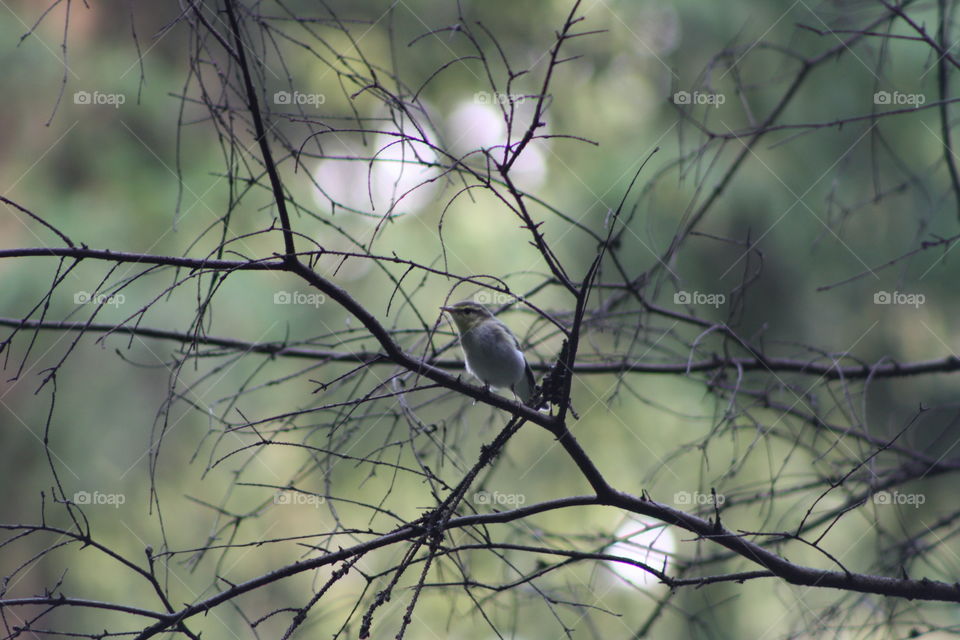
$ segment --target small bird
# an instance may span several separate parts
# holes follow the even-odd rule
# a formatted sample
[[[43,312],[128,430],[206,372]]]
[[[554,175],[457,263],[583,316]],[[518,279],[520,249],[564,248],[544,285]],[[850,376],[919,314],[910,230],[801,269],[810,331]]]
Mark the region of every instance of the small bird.
[[[468,371],[483,383],[485,387],[510,388],[523,403],[529,406],[536,389],[533,374],[520,347],[519,341],[505,324],[499,320],[483,305],[468,300],[440,308],[449,314],[457,328]]]

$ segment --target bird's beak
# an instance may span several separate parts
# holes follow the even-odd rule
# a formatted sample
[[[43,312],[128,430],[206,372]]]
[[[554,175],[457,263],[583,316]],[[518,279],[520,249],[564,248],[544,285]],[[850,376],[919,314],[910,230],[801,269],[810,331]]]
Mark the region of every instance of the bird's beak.
[[[445,306],[441,306],[440,309],[449,313],[451,313],[455,310],[451,307]]]

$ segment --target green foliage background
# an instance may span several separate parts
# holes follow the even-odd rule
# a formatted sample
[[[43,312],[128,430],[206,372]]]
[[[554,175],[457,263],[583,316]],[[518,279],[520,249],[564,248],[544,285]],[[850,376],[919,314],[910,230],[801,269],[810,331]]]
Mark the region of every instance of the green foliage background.
[[[763,256],[762,271],[748,294],[737,331],[789,355],[807,343],[831,353],[850,351],[865,361],[935,359],[954,352],[956,257],[940,248],[840,287],[817,291],[913,249],[923,240],[956,233],[957,209],[946,174],[937,111],[923,108],[914,114],[807,131],[787,129],[766,135],[702,225],[672,265],[686,291],[732,293],[743,279],[742,246],[714,239],[751,240]],[[0,24],[4,98],[0,111],[2,192],[90,247],[159,254],[202,256],[216,246],[220,231],[207,231],[228,205],[220,146],[200,105],[181,106],[188,47],[186,29],[159,30],[175,16],[163,2],[134,5],[142,62],[138,58],[125,9],[72,8],[65,65],[62,60],[63,6],[17,46],[41,7],[22,0]],[[831,5],[751,1],[658,3],[622,1],[584,3],[585,28],[605,32],[573,41],[567,54],[582,57],[558,68],[547,118],[549,130],[596,140],[596,146],[556,138],[547,146],[545,179],[536,196],[599,231],[642,159],[659,145],[640,182],[662,175],[646,192],[629,225],[640,250],[622,256],[628,272],[640,274],[665,250],[692,201],[701,202],[743,143],[729,139],[720,154],[670,168],[678,154],[694,151],[702,138],[670,100],[674,92],[699,87],[713,55],[729,47],[739,65],[735,74],[718,64],[707,77],[726,103],[693,111],[716,132],[740,131],[766,116],[792,78],[796,61],[765,44],[777,43],[809,57],[839,43],[838,36],[811,33],[839,20]],[[248,356],[211,374],[203,360],[180,369],[177,390],[192,387],[185,400],[167,407],[172,343],[113,335],[100,344],[87,334],[59,371],[50,437],[60,478],[69,491],[123,493],[124,505],[90,507],[92,529],[107,545],[138,559],[147,545],[160,548],[161,521],[149,491],[161,498],[163,528],[172,549],[191,549],[216,532],[216,544],[228,541],[231,528],[217,529],[269,500],[269,487],[230,486],[246,457],[229,458],[205,475],[206,465],[251,438],[222,432],[210,415],[257,419],[351,396],[352,389],[332,389],[317,397],[311,380],[332,380],[349,368],[330,364],[283,384],[264,384],[312,366],[309,362]],[[702,438],[725,408],[685,377],[647,375],[630,394],[602,376],[577,380],[578,436],[617,487],[668,502],[677,491],[707,491],[753,445],[737,484],[741,491],[774,472],[800,476],[816,463],[778,441],[755,444],[754,434],[670,453]],[[445,212],[449,188],[422,210],[390,220],[372,248],[422,262],[441,260],[440,220],[450,268],[465,276],[490,273],[521,292],[545,270],[516,220],[489,197],[460,198]],[[42,493],[49,499],[52,480],[42,444],[53,384],[40,388],[45,369],[63,357],[75,334],[41,331],[31,349],[23,336],[6,352],[0,388],[0,521],[38,520]],[[935,59],[916,41],[867,42],[814,71],[779,122],[822,123],[872,112],[876,90],[898,91],[937,99]],[[350,322],[338,305],[277,306],[276,291],[309,291],[273,274],[242,273],[222,282],[206,333],[259,342],[286,340],[336,348],[375,350],[369,336],[341,346],[325,336]],[[671,604],[688,613],[715,607],[700,626],[684,626],[682,616],[664,616],[655,635],[726,638],[786,636],[837,594],[789,587],[769,580],[684,591]],[[414,1],[362,31],[363,52],[417,87],[460,48],[447,34],[408,45],[418,33],[456,21],[453,4]],[[851,403],[879,437],[897,432],[922,405],[943,409],[923,418],[906,440],[919,448],[951,429],[956,378],[942,375],[875,382],[866,398]],[[606,567],[581,563],[555,579],[615,617],[556,607],[575,637],[631,637],[665,591],[624,589]],[[243,472],[244,483],[285,484],[295,468],[305,488],[354,487],[357,502],[373,502],[386,491],[409,496],[400,517],[415,517],[427,494],[414,481],[345,464],[317,470],[295,450],[267,450]],[[546,52],[570,7],[568,2],[463,2],[469,15],[498,36],[509,59],[534,67],[517,87],[536,93]],[[513,440],[487,490],[523,494],[528,502],[586,492],[587,487],[547,434],[529,426]],[[177,556],[171,566],[186,601],[210,592],[209,572],[236,583],[296,559],[289,547],[253,547],[216,567],[217,554]],[[368,242],[377,221],[332,210],[288,161],[283,177],[311,212],[295,216],[298,230],[329,248],[350,248],[339,229]],[[418,327],[413,311],[401,304],[386,307],[393,286],[382,271],[326,258],[319,267],[397,331]],[[0,259],[0,316],[21,318],[42,298],[57,270],[55,258]],[[455,398],[424,412],[465,465],[472,462],[503,420],[482,405],[451,415]],[[108,566],[88,548],[64,577],[63,589],[154,608],[150,593],[129,588],[123,566]],[[414,626],[417,637],[492,638],[461,593],[453,603],[440,590],[426,595]],[[304,506],[241,520],[244,538],[306,535],[333,526],[329,509]],[[464,63],[431,82],[423,91],[443,138],[445,117],[485,87],[476,65]],[[877,555],[871,518],[850,516],[832,532],[827,545],[847,565],[857,570]],[[916,483],[927,503],[882,514],[884,526],[909,529],[952,509],[956,492],[942,479]],[[74,268],[50,301],[48,317],[85,320],[91,308],[74,304],[71,293],[90,290],[107,273],[104,265],[87,261]],[[330,97],[324,109],[341,113],[347,104],[337,75],[319,72],[310,52],[293,47],[284,52],[294,81]],[[198,295],[195,284],[179,288],[150,308],[140,324],[189,332]],[[545,214],[545,231],[573,275],[585,272],[595,247],[556,218]],[[611,510],[590,508],[576,522],[557,512],[531,521],[571,536],[614,531],[624,518]],[[0,248],[57,245],[60,240],[8,207],[0,213]],[[124,290],[125,304],[102,309],[97,322],[122,321],[173,282],[167,271],[145,276]],[[268,191],[248,195],[230,223],[236,236],[267,228],[275,214]],[[528,588],[497,597],[498,606],[518,605],[522,637],[539,637],[543,617],[553,615]],[[302,603],[312,575],[284,580],[267,602],[254,596],[236,603],[255,614]],[[732,512],[726,524],[748,530],[790,521],[810,500],[778,501],[782,513]],[[353,575],[319,617],[315,633],[326,635],[365,584]],[[433,321],[455,282],[432,277],[412,299],[423,317]],[[527,333],[533,315],[513,312],[503,318],[534,343],[531,359],[551,363],[558,344]],[[20,590],[38,592],[58,579],[54,566],[39,564],[19,572]],[[170,412],[155,485],[151,485],[147,451],[164,411]],[[236,242],[238,252],[266,257],[282,249],[275,232]],[[356,439],[390,446],[404,430],[373,419]],[[331,2],[341,17],[376,18],[385,2]],[[924,294],[920,307],[873,305],[878,290]],[[79,90],[123,94],[127,101],[118,107],[73,104]],[[475,572],[493,581],[510,579],[492,557],[477,554]],[[4,575],[41,548],[25,545],[0,555]],[[551,289],[536,297],[538,306],[569,311],[569,297]],[[342,521],[366,524],[371,514],[354,504],[335,505]],[[107,626],[112,614],[76,611],[77,625]],[[950,580],[959,567],[955,557],[944,565],[923,567],[930,576]],[[392,550],[369,558],[369,574],[395,560]],[[406,603],[398,597],[383,615],[398,620]],[[790,560],[827,567],[812,550]],[[650,359],[681,363],[688,355],[653,353]],[[374,114],[377,101],[360,99],[358,106]],[[719,322],[729,308],[702,311]],[[957,622],[956,608],[942,611],[943,620]],[[268,76],[265,93],[283,84]],[[257,388],[235,400],[240,385]],[[738,95],[736,77],[752,89]],[[328,437],[318,419],[318,442]],[[404,267],[386,266],[398,278]]]

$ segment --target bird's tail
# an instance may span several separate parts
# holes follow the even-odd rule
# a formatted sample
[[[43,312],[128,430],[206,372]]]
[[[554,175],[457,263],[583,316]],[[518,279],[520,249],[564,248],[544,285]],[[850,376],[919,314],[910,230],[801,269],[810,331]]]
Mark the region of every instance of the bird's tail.
[[[536,391],[536,386],[534,376],[529,364],[525,364],[525,370],[523,378],[515,385],[513,391],[525,405],[530,406]]]

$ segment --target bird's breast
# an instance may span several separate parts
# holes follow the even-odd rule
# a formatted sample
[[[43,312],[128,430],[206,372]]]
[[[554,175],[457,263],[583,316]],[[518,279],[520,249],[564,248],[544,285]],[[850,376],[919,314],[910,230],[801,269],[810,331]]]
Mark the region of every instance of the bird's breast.
[[[483,327],[476,327],[461,337],[468,369],[474,375],[485,383],[495,387],[509,387],[515,384],[524,376],[525,362],[523,354],[514,346],[512,338],[504,335],[495,327],[488,330]]]

